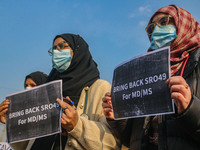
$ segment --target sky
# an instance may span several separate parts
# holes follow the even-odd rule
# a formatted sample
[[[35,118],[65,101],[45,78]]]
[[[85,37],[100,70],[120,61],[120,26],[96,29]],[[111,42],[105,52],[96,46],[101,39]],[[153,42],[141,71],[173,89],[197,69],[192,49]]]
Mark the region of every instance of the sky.
[[[113,69],[119,64],[138,55],[146,53],[147,50],[150,44],[146,33],[145,28],[150,18],[157,9],[170,4],[174,4],[189,11],[198,22],[200,21],[199,8],[200,4],[199,0],[130,0],[87,0],[83,1],[79,0],[10,0],[0,0],[0,65],[1,69],[0,76],[0,103],[4,100],[6,95],[23,90],[24,88],[24,77],[34,71],[42,71],[48,75],[52,68],[51,58],[47,52],[52,45],[52,40],[56,35],[64,33],[72,33],[81,35],[89,45],[89,48],[94,60],[97,62],[101,78],[112,83]]]

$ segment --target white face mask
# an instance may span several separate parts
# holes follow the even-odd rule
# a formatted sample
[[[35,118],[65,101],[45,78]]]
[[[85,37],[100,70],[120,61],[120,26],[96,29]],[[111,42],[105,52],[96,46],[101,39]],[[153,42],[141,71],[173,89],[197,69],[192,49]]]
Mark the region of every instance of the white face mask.
[[[28,87],[28,86],[24,89],[28,90],[32,88],[33,87]]]

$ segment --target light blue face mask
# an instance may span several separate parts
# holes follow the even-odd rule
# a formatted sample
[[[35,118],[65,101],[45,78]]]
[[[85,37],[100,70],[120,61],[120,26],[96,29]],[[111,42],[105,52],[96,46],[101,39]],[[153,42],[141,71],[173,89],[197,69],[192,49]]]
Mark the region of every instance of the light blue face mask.
[[[157,24],[156,27],[155,26],[153,33],[152,31],[151,40],[151,49],[156,49],[160,48],[164,46],[169,46],[173,40],[177,37],[176,32],[176,26],[174,25],[167,25],[159,27]]]
[[[65,49],[61,50],[55,50],[53,51],[52,60],[53,65],[52,67],[56,69],[58,71],[62,73],[63,72],[70,66],[72,58],[71,57],[70,49]]]

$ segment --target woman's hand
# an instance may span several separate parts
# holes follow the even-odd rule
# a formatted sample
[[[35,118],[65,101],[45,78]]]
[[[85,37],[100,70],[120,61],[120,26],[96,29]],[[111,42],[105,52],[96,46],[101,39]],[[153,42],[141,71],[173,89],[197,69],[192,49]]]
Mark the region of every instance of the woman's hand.
[[[8,105],[10,104],[9,101],[10,100],[4,100],[0,105],[0,122],[5,124],[6,123],[6,119],[5,115],[8,110]]]
[[[171,97],[175,101],[175,105],[176,105],[178,110],[178,114],[179,114],[185,110],[188,106],[191,100],[191,92],[190,88],[183,77],[179,76],[172,76],[174,77],[170,77],[166,82],[168,85],[170,89]]]
[[[111,94],[110,93],[106,93],[102,100],[102,105],[104,112],[105,117],[110,119],[114,119],[113,111],[112,107],[111,98]]]
[[[76,125],[78,121],[78,114],[76,109],[74,105],[72,106],[66,102],[64,101],[59,100],[61,99],[57,99],[57,101],[63,110],[62,116],[61,119],[61,124],[63,128],[67,130],[67,132],[69,132],[74,129],[74,128]],[[67,97],[65,97],[69,99],[71,98]]]

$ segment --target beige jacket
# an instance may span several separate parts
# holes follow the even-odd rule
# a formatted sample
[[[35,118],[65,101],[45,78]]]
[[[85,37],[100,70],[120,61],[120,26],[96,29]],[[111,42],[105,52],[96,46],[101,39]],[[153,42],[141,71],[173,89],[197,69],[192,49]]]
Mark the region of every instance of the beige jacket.
[[[90,87],[85,87],[82,91],[77,108],[78,113],[79,115],[79,119],[74,129],[68,133],[68,138],[65,149],[66,150],[115,150],[119,149],[113,136],[106,121],[106,119],[103,113],[102,104],[102,98],[104,97],[105,93],[110,92],[111,87],[109,83],[108,82],[104,80],[99,79],[93,83]],[[33,142],[28,144],[27,140],[26,142],[21,142],[12,144],[11,146],[16,150],[29,150]],[[88,119],[82,115],[81,114],[83,113],[85,104],[86,94],[86,90],[88,90],[88,96],[86,113],[89,117],[89,119]]]

